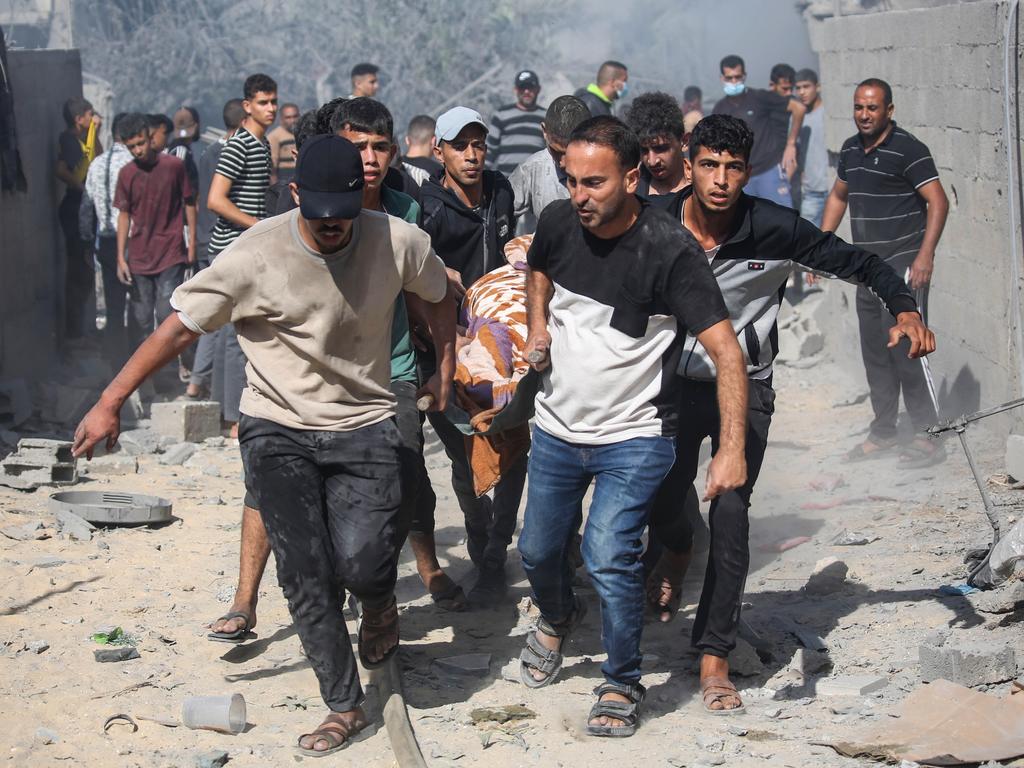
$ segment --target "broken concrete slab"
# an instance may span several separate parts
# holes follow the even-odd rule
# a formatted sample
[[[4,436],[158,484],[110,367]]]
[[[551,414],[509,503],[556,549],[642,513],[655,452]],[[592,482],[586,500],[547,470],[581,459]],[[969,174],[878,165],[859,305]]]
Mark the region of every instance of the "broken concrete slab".
[[[194,454],[197,449],[195,444],[186,442],[181,442],[168,447],[159,460],[161,464],[171,466],[178,466],[182,465]]]
[[[145,428],[123,431],[119,436],[118,443],[125,454],[134,456],[141,455],[154,454],[160,452],[160,435],[151,429]]]
[[[71,452],[72,443],[64,441],[25,438],[19,441],[17,450],[0,462],[0,485],[23,490],[31,490],[43,485],[63,485],[72,484],[78,481],[77,463]]]
[[[805,677],[814,675],[827,669],[832,666],[832,660],[827,654],[804,648],[799,648],[795,651],[794,656],[789,665],[789,669]]]
[[[833,593],[842,588],[849,573],[849,569],[846,563],[834,557],[825,557],[816,563],[804,588],[807,593],[815,595],[825,595]]]
[[[45,530],[43,522],[39,520],[33,520],[17,525],[11,525],[0,528],[0,534],[13,540],[20,541],[28,541],[48,538],[49,534]]]
[[[475,724],[487,722],[493,722],[501,724],[515,720],[532,719],[537,717],[537,713],[524,706],[516,704],[491,707],[474,708],[470,713],[471,721]]]
[[[742,638],[737,638],[735,648],[729,655],[729,673],[742,677],[754,677],[764,673],[765,669],[764,665],[753,646]]]
[[[30,651],[37,654],[41,654],[50,648],[49,643],[44,640],[34,640],[26,644],[26,650]]]
[[[97,662],[106,663],[122,662],[128,660],[140,658],[138,651],[135,646],[126,645],[118,647],[98,649],[94,650],[94,657]]]
[[[783,364],[792,364],[810,357],[821,351],[824,347],[824,337],[818,330],[816,324],[811,318],[795,316],[792,321],[784,327],[780,324],[778,339],[778,353],[775,360]]]
[[[970,639],[932,638],[919,646],[920,675],[923,682],[930,682],[942,679],[968,687],[1004,682],[1017,677],[1017,663],[1014,648],[998,642]]]
[[[1024,603],[1024,581],[1016,579],[990,591],[978,593],[972,597],[971,604],[977,610],[984,613],[997,614],[1009,613],[1013,611]]]
[[[490,667],[491,655],[483,653],[472,653],[435,659],[432,664],[444,672],[457,675],[483,678],[490,674]]]
[[[23,438],[18,443],[17,452],[20,457],[43,466],[59,463],[75,462],[72,452],[72,443],[67,441],[33,438]]]
[[[58,527],[59,531],[74,540],[81,541],[90,541],[92,537],[92,533],[96,530],[95,526],[79,516],[69,511],[61,509],[56,509],[54,513],[58,523]]]
[[[876,541],[879,537],[867,535],[863,533],[842,529],[831,541],[832,546],[862,546]]]
[[[113,454],[89,460],[81,466],[81,474],[91,476],[117,476],[137,473],[139,466],[137,457],[132,455]]]
[[[868,675],[847,675],[823,678],[817,682],[816,691],[820,696],[863,696],[883,689],[888,686],[889,682],[886,678]]]
[[[197,768],[220,768],[226,764],[229,759],[228,752],[221,750],[213,750],[197,756],[195,764]]]
[[[177,442],[202,442],[210,438],[220,436],[221,426],[221,409],[219,403],[210,401],[187,402],[175,401],[164,403],[154,403],[151,407],[151,428],[159,434],[174,438]]]

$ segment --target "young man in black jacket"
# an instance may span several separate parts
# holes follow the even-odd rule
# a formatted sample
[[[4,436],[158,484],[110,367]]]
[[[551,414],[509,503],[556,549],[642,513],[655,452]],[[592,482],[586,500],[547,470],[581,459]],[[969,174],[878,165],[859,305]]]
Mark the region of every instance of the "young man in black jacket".
[[[786,282],[795,264],[822,275],[855,281],[875,293],[895,318],[888,345],[913,358],[935,351],[934,334],[923,324],[915,299],[901,277],[878,256],[851,245],[800,218],[798,211],[742,192],[751,172],[750,158],[754,135],[745,122],[730,115],[712,115],[699,122],[691,136],[687,166],[693,184],[677,193],[668,210],[696,237],[706,254],[723,295],[747,365],[749,387],[746,444],[747,483],[713,500],[710,512],[711,546],[705,580],[691,639],[701,653],[701,686],[705,709],[714,713],[739,712],[744,706],[728,676],[728,654],[735,646],[743,591],[749,563],[748,514],[750,499],[764,456],[775,396],[772,386],[772,362],[778,351],[777,317]],[[667,622],[677,604],[678,592],[689,558],[693,532],[683,503],[696,475],[700,445],[710,435],[716,453],[719,416],[716,400],[716,369],[710,357],[694,336],[687,336],[678,372],[684,380],[681,412],[691,416],[680,421],[675,464],[663,484],[651,515],[651,529],[666,548],[648,583],[648,596]]]
[[[514,196],[510,184],[500,172],[485,170],[487,126],[477,111],[458,105],[438,118],[435,130],[436,143],[435,154],[445,169],[441,178],[427,180],[422,187],[423,228],[430,236],[433,248],[445,263],[451,294],[460,302],[468,287],[481,276],[505,264],[504,246],[515,236]],[[462,433],[442,414],[427,413],[429,421],[441,440],[452,463],[452,486],[465,517],[469,555],[479,571],[478,581],[467,596],[470,605],[489,605],[506,593],[505,569],[506,553],[515,530],[518,510],[525,481],[527,461],[525,456],[504,474],[491,497],[476,497]]]

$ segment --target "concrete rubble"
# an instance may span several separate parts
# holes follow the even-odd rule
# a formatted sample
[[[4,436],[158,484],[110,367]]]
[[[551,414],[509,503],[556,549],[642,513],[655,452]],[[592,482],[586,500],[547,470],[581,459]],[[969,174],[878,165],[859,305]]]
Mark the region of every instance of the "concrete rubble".
[[[927,682],[943,679],[968,687],[1005,682],[1017,678],[1018,670],[1015,649],[1002,643],[975,639],[952,638],[948,633],[936,632],[919,646],[920,680]]]
[[[150,428],[159,434],[173,438],[178,442],[200,443],[210,438],[219,437],[221,432],[221,409],[219,403],[210,401],[199,401],[191,402],[173,401],[164,403],[155,403],[151,406],[150,419]]]
[[[77,462],[71,453],[72,442],[45,439],[25,438],[19,441],[17,451],[7,456],[0,464],[0,484],[21,490],[33,490],[44,485],[70,485],[78,482]]]

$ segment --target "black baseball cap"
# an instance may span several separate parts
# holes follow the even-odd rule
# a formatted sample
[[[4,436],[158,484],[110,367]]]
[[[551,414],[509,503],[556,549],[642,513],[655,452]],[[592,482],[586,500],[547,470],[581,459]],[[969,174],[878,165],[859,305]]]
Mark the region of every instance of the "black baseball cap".
[[[515,78],[515,87],[520,88],[525,88],[538,89],[540,86],[539,77],[533,70],[523,70],[518,73]]]
[[[356,219],[362,207],[362,191],[364,184],[363,165],[360,153],[351,142],[337,135],[324,134],[311,137],[304,142],[299,152],[293,179],[299,190],[301,216],[307,219],[322,219],[327,218]]]

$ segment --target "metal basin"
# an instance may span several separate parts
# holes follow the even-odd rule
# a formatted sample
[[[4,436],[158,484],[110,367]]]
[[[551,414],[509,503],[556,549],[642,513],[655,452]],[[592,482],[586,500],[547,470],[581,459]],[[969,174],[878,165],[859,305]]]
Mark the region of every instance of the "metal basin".
[[[49,507],[52,512],[63,510],[75,514],[89,522],[98,525],[147,525],[163,523],[171,520],[172,503],[167,499],[154,496],[112,491],[64,491],[50,495]]]

